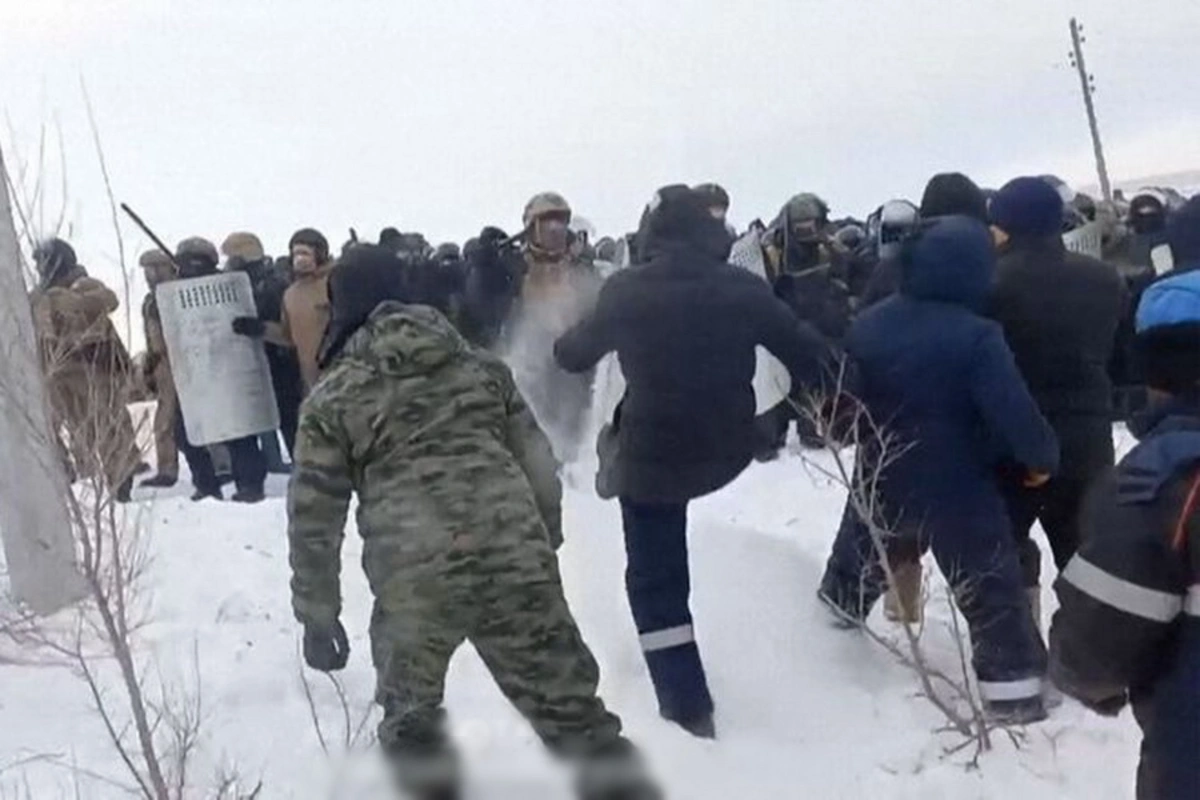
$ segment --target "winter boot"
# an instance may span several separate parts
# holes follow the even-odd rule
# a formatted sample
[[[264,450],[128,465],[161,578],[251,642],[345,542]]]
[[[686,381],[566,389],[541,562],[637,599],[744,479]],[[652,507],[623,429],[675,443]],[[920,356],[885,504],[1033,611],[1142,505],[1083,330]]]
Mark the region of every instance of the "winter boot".
[[[223,493],[219,489],[215,490],[210,490],[196,489],[190,499],[193,502],[199,502],[210,498],[219,501],[223,501],[224,499]]]
[[[911,625],[921,625],[923,618],[923,574],[920,562],[896,564],[893,568],[894,585],[889,589],[884,600],[884,612],[887,619],[892,622]]]
[[[131,497],[133,481],[132,476],[120,484],[115,493],[114,498],[117,503],[125,504],[131,502]]]
[[[865,623],[865,614],[857,614],[846,608],[829,593],[823,589],[817,591],[817,597],[830,613],[832,626],[840,630],[853,630],[861,628]]]
[[[134,471],[134,476],[139,476],[147,473],[151,471],[151,468],[150,464],[144,461],[139,461]]]
[[[694,719],[686,720],[680,720],[668,719],[673,722],[695,737],[701,739],[716,740],[715,722],[712,713]]]
[[[985,702],[985,713],[995,724],[1003,726],[1020,726],[1045,721],[1048,717],[1043,696],[1009,701],[993,701]]]
[[[245,504],[256,504],[265,500],[265,493],[263,489],[257,488],[238,490],[231,498],[233,502]]]
[[[152,477],[146,479],[140,482],[139,486],[145,488],[170,488],[175,486],[178,481],[178,477],[159,473]]]

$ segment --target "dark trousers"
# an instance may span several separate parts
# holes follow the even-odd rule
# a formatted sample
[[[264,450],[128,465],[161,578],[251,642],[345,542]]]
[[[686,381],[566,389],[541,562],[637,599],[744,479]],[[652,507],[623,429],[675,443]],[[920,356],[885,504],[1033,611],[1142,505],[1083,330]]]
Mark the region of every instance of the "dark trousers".
[[[662,714],[666,719],[686,723],[699,720],[713,712],[713,704],[694,634],[689,606],[690,584],[687,539],[687,504],[658,505],[641,503],[621,498],[627,557],[626,586],[631,609]]]
[[[263,492],[267,470],[266,461],[256,436],[249,436],[223,443],[229,449],[235,484],[238,491],[259,493]],[[221,485],[216,473],[211,456],[207,448],[194,446],[188,441],[183,414],[181,410],[176,418],[176,441],[183,453],[192,475],[193,485],[197,491],[213,496],[221,496]]]
[[[994,520],[983,514],[960,520],[927,518],[918,531],[896,526],[898,532],[888,536],[886,549],[890,561],[911,560],[930,549],[953,591],[967,624],[973,647],[973,663],[984,701],[1022,700],[1040,695],[1040,679],[1046,668],[1046,652],[1033,622],[1015,551],[1001,506]],[[822,594],[852,619],[864,620],[886,588],[884,571],[867,527],[848,503],[821,586]]]
[[[1080,516],[1084,499],[1090,484],[1087,480],[1072,478],[1055,478],[1039,489],[1028,489],[1016,482],[1008,482],[1005,487],[1006,502],[1014,539],[1016,544],[1025,587],[1036,587],[1040,584],[1041,562],[1041,551],[1032,537],[1032,528],[1035,522],[1040,522],[1049,542],[1057,569],[1061,572],[1075,554],[1081,541]]]

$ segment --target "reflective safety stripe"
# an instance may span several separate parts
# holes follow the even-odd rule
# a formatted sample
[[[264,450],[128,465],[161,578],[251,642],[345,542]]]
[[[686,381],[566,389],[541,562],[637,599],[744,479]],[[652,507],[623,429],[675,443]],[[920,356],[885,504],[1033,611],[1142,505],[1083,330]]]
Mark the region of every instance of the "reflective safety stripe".
[[[1182,598],[1177,595],[1147,588],[1115,576],[1103,570],[1077,555],[1062,573],[1063,579],[1091,597],[1117,609],[1138,617],[1162,623],[1170,622],[1178,616],[1183,607]]]
[[[644,633],[639,636],[639,641],[644,652],[652,652],[671,648],[690,643],[695,641],[693,628],[692,624],[688,624],[661,630]]]
[[[1190,589],[1184,605],[1184,612],[1190,616],[1195,616],[1200,617],[1200,584],[1195,584]]]
[[[978,681],[980,697],[985,701],[996,702],[1024,700],[1040,696],[1042,692],[1042,678],[1035,677],[1020,680],[1000,682],[992,682]]]

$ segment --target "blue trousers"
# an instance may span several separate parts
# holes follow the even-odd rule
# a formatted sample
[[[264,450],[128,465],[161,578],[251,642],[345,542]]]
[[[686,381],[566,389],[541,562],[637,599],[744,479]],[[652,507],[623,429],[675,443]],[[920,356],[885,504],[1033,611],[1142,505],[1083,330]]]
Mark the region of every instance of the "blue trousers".
[[[1046,671],[1046,650],[1032,620],[1017,553],[998,492],[989,514],[926,513],[919,525],[891,524],[886,548],[891,562],[917,558],[930,549],[952,589],[971,636],[974,666],[983,700],[991,702],[1021,701],[1041,695],[1040,679]],[[867,528],[848,502],[821,585],[822,593],[850,617],[863,621],[886,588],[884,572]]]
[[[690,582],[687,541],[687,504],[660,505],[640,503],[621,498],[627,557],[626,584],[629,602],[662,715],[669,720],[686,723],[704,718],[713,713],[713,704],[694,634],[689,606]]]

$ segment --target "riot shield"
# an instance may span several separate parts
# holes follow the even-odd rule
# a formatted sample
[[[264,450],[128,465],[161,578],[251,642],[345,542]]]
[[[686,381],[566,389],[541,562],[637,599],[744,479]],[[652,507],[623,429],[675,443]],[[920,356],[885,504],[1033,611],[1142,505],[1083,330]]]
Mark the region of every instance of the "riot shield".
[[[239,272],[169,282],[158,287],[156,295],[169,357],[190,444],[204,446],[277,430],[280,422],[264,346],[260,340],[235,334],[231,324],[236,317],[258,317],[248,276]]]
[[[1064,244],[1069,251],[1098,259],[1103,259],[1103,225],[1099,222],[1091,222],[1063,235]]]
[[[786,400],[791,390],[791,378],[785,366],[764,348],[760,346],[756,348],[756,369],[753,383],[756,401],[756,414],[761,415],[776,407]],[[767,270],[759,231],[753,228],[735,242],[729,258],[730,263],[748,271],[767,281]]]

